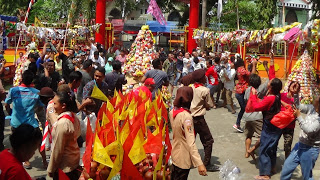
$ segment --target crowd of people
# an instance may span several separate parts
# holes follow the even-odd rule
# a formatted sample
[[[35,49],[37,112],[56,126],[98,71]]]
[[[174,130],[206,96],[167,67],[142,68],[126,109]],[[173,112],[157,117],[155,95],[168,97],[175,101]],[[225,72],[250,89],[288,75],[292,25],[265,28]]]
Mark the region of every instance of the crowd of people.
[[[228,53],[216,54],[212,52],[195,49],[191,54],[177,49],[166,53],[162,47],[157,53],[157,58],[152,61],[153,69],[146,72],[140,80],[143,85],[132,90],[133,96],[138,96],[140,91],[144,91],[150,99],[154,99],[158,91],[164,86],[168,86],[171,93],[175,94],[169,116],[173,134],[172,145],[172,157],[173,166],[171,175],[172,179],[187,179],[191,167],[197,167],[200,175],[207,175],[207,171],[219,171],[219,167],[211,163],[212,146],[214,141],[205,117],[206,112],[211,109],[222,108],[227,108],[232,116],[238,116],[233,128],[237,131],[245,134],[245,158],[251,157],[255,159],[255,151],[259,146],[259,174],[255,179],[269,179],[275,172],[276,155],[279,138],[283,135],[286,160],[281,173],[281,179],[290,179],[295,168],[301,164],[303,179],[312,179],[312,170],[319,153],[320,138],[319,97],[315,98],[314,105],[303,105],[298,103],[300,86],[298,82],[292,82],[287,93],[280,93],[283,88],[281,80],[275,77],[273,54],[270,54],[270,67],[266,60],[263,64],[269,77],[264,83],[256,72],[257,60],[245,61],[238,55],[232,56]],[[4,150],[3,139],[5,114],[1,105],[0,110],[0,162],[6,161],[9,163],[0,163],[0,179],[31,179],[24,169],[32,168],[29,160],[38,148],[42,156],[43,166],[47,169],[48,175],[54,179],[59,179],[59,168],[71,179],[78,179],[81,173],[79,148],[83,145],[84,139],[81,135],[80,123],[86,115],[93,113],[97,114],[103,101],[91,97],[92,92],[96,86],[109,98],[113,97],[116,91],[122,92],[123,85],[127,84],[126,75],[121,72],[126,61],[126,51],[121,50],[117,47],[112,47],[107,50],[99,43],[95,43],[90,38],[86,46],[76,45],[65,54],[60,47],[61,43],[54,45],[45,42],[42,53],[27,53],[27,61],[22,61],[23,53],[19,53],[20,57],[19,62],[28,67],[23,72],[20,85],[10,89],[7,95],[1,83],[0,86],[0,100],[5,102],[6,111],[11,117],[10,123],[12,131],[10,137],[11,149]],[[284,110],[287,105],[293,106],[295,116],[302,130],[298,142],[291,151],[295,124],[295,120],[282,130],[269,122],[275,115]],[[50,161],[46,160],[45,151],[41,151],[41,133],[45,128],[47,121],[52,137],[52,142],[46,144],[46,151],[51,150]],[[202,161],[195,143],[195,137],[198,133],[204,149],[204,157]],[[254,133],[259,134],[259,140],[252,146],[252,138]],[[240,112],[235,111],[234,95],[240,107]],[[249,100],[253,112],[244,112]],[[0,68],[0,75],[5,67],[5,59]],[[243,118],[245,122],[244,130],[240,125]],[[307,114],[306,118],[302,117],[300,111]]]

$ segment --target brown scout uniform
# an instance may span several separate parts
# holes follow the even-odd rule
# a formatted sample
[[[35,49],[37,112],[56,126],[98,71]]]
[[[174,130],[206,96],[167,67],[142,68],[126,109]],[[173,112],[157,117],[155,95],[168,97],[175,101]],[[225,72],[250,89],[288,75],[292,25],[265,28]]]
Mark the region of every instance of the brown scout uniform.
[[[209,128],[205,120],[204,115],[206,114],[206,110],[213,107],[213,103],[211,98],[210,95],[210,91],[207,87],[203,86],[196,87],[192,84],[193,92],[193,99],[191,103],[190,111],[193,118],[195,133],[200,135],[199,136],[204,148],[205,156],[203,161],[205,166],[209,165],[210,164],[212,149],[212,145],[214,141]]]
[[[170,114],[170,122],[172,126],[173,135],[172,148],[172,154],[171,152],[172,160],[174,165],[177,166],[182,169],[190,169],[193,167],[197,167],[203,164],[197,148],[195,143],[195,139],[193,122],[191,114],[186,111],[180,112],[173,120],[173,111],[171,111]]]
[[[68,173],[74,170],[79,166],[80,154],[80,150],[78,146],[77,139],[80,135],[80,123],[77,117],[74,114],[74,123],[66,118],[60,118],[67,114],[72,114],[69,112],[63,112],[58,117],[58,121],[53,125],[52,138],[52,151],[48,167],[47,169],[48,173],[56,173],[59,167],[63,172]]]

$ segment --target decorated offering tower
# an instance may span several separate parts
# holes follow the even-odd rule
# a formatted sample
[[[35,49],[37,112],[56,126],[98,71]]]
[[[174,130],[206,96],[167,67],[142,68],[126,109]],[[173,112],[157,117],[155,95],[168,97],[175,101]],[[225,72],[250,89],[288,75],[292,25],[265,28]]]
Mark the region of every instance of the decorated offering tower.
[[[156,53],[154,46],[155,41],[152,33],[149,29],[149,26],[145,25],[143,25],[131,47],[130,53],[128,54],[127,58],[127,62],[124,69],[124,72],[129,74],[131,76],[138,78],[143,76],[148,70],[152,69],[152,68],[151,64],[152,60],[156,58]]]
[[[317,86],[316,74],[315,70],[312,64],[312,60],[310,56],[306,50],[302,56],[301,56],[292,69],[292,71],[288,78],[288,80],[285,86],[284,91],[286,92],[288,91],[288,87],[292,81],[294,81],[299,82],[301,87],[299,97],[300,95],[301,103],[306,104],[311,104],[313,100],[313,96],[317,96],[320,95],[318,85]]]

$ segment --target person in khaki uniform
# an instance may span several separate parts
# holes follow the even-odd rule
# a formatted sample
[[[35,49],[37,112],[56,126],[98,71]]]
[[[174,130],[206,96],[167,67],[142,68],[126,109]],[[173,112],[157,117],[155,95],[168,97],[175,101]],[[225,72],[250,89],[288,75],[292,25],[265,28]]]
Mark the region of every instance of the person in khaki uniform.
[[[170,113],[170,122],[172,126],[173,134],[172,151],[171,155],[173,163],[173,169],[172,173],[171,178],[177,180],[187,180],[189,172],[191,167],[197,167],[200,175],[206,176],[206,169],[202,161],[195,143],[195,139],[193,122],[192,117],[189,110],[190,106],[193,96],[193,89],[190,87],[182,87],[177,90],[177,96],[173,103],[175,107]]]
[[[208,110],[213,107],[213,103],[212,100],[210,96],[210,89],[203,85],[207,82],[207,80],[205,74],[206,71],[202,69],[198,69],[200,70],[197,70],[192,73],[192,77],[195,82],[192,86],[193,90],[193,99],[191,103],[191,108],[190,108],[194,123],[195,134],[199,134],[201,142],[203,145],[205,154],[204,159],[204,166],[205,164],[207,170],[210,171],[219,171],[219,167],[214,165],[209,164],[211,160],[212,146],[214,140],[212,136],[209,128],[204,117],[205,113],[206,115],[206,110]]]
[[[72,113],[77,111],[77,106],[74,98],[70,92],[58,92],[53,100],[54,104],[54,108],[57,114],[59,114],[57,121],[53,127],[52,134],[52,140],[53,138],[52,147],[52,151],[48,168],[47,167],[48,175],[54,179],[59,179],[58,174],[58,169],[61,169],[68,176],[70,180],[74,180],[79,179],[81,173],[82,172],[78,170],[80,157],[80,150],[78,145],[77,140],[80,135],[80,123],[76,116]]]

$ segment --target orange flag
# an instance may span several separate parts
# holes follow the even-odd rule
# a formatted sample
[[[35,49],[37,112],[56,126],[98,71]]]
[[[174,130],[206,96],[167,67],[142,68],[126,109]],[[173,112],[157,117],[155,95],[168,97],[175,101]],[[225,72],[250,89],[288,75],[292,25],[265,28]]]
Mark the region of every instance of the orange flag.
[[[164,127],[166,128],[166,132],[165,143],[167,146],[166,162],[166,164],[167,164],[170,157],[171,156],[172,146],[170,141],[169,132],[168,126]]]
[[[92,149],[93,139],[94,135],[92,131],[89,119],[89,117],[86,119],[88,120],[87,124],[86,141],[86,147],[85,152],[82,159],[84,166],[88,173],[90,173],[91,161],[91,157]]]
[[[70,180],[68,176],[60,169],[58,169],[58,174],[59,180]]]
[[[146,153],[151,153],[160,154],[162,149],[162,133],[159,133],[155,136],[152,134],[150,130],[148,130],[147,144],[146,142],[143,146],[145,150]]]
[[[143,179],[139,172],[132,162],[130,158],[129,158],[127,153],[124,153],[123,158],[122,168],[121,173],[121,180],[133,180],[131,179],[138,180],[143,180]]]

